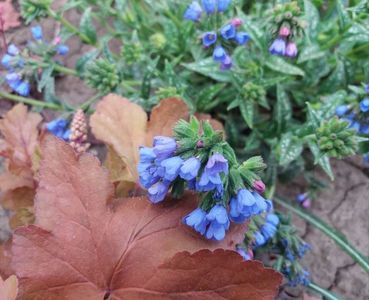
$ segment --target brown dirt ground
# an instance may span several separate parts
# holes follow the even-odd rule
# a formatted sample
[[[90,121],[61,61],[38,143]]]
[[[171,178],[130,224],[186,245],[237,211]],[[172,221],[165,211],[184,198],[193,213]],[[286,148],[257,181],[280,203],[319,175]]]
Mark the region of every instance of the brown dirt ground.
[[[312,212],[342,232],[352,244],[360,250],[364,255],[369,256],[369,173],[362,167],[360,157],[343,161],[334,161],[333,166],[336,179],[312,204]],[[298,228],[302,237],[313,246],[311,253],[306,256],[304,263],[311,271],[314,282],[340,295],[346,300],[369,300],[369,276],[347,255],[331,240],[319,231],[295,216],[294,223]],[[63,77],[58,80],[56,85],[57,95],[66,102],[74,105],[82,103],[94,94],[94,91],[88,88],[79,80],[69,77]],[[64,62],[68,67],[73,67],[80,54],[88,50],[88,46],[82,45],[77,38],[73,38],[68,41],[70,52]],[[7,32],[7,40],[21,46],[25,44],[30,37],[29,28],[21,27]],[[280,193],[291,198],[303,190],[303,185],[296,178],[296,182],[279,188]],[[0,207],[0,240],[5,240],[10,232],[7,225],[8,213]],[[321,299],[302,294],[298,291],[290,291],[280,295],[279,299]],[[44,20],[43,25],[46,36],[52,37],[58,28],[52,20]],[[0,111],[1,115],[12,106],[9,102],[0,100]],[[72,12],[68,17],[73,23],[78,23],[79,16]],[[55,112],[44,112],[45,118],[49,120],[55,116]],[[321,174],[317,172],[317,178],[320,178]]]

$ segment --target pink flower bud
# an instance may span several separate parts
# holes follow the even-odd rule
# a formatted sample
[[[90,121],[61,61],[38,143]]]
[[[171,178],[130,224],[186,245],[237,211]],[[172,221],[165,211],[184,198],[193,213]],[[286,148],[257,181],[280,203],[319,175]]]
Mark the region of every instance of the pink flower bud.
[[[54,46],[55,45],[58,45],[61,41],[61,37],[60,36],[56,36],[53,41]]]
[[[253,188],[260,194],[264,193],[265,189],[265,185],[261,180],[257,180],[253,182]]]
[[[242,21],[240,18],[235,18],[231,20],[231,24],[235,27],[237,28],[241,26],[243,22]]]
[[[248,253],[251,259],[253,259],[254,258],[254,254],[252,249],[250,247],[248,250]]]
[[[302,208],[303,206],[306,210],[307,209],[311,207],[311,200],[312,199],[308,198],[306,200],[302,202]]]
[[[198,149],[199,148],[203,148],[204,146],[204,141],[203,140],[199,140],[196,145]]]
[[[279,36],[284,37],[288,37],[290,34],[290,29],[287,27],[284,26],[280,28],[279,32]]]

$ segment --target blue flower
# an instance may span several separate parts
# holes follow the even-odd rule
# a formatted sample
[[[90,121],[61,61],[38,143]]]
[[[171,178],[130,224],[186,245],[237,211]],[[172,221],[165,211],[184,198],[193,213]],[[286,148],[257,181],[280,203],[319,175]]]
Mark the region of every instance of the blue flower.
[[[216,32],[212,31],[210,32],[205,32],[202,38],[203,44],[205,47],[208,47],[215,43],[217,39],[217,35]]]
[[[366,98],[360,102],[360,110],[363,112],[368,112],[369,110],[369,98]]]
[[[11,62],[13,58],[11,55],[7,54],[6,54],[2,57],[1,62],[1,64],[7,69],[11,68]]]
[[[203,209],[199,208],[197,208],[189,214],[183,218],[183,222],[188,226],[192,227],[193,229],[203,235],[205,234],[206,228],[209,222],[208,221],[206,217],[206,213]]]
[[[266,204],[267,204],[267,208],[266,211],[269,212],[273,211],[274,207],[273,206],[273,202],[270,200],[265,200]]]
[[[365,92],[369,94],[369,84],[366,84],[365,87]]]
[[[367,154],[363,156],[364,162],[364,163],[368,168],[369,166],[369,154]]]
[[[16,81],[20,81],[21,79],[21,75],[17,73],[7,73],[5,77],[8,83],[11,82]]]
[[[301,203],[305,201],[308,197],[307,193],[301,193],[296,196],[296,201],[299,203]]]
[[[169,188],[169,184],[166,182],[160,181],[154,184],[148,189],[149,199],[151,202],[156,204],[157,203],[163,201],[167,193]]]
[[[264,237],[261,233],[257,231],[257,232],[254,233],[254,246],[257,248],[263,246],[266,242],[266,241]]]
[[[162,179],[163,172],[163,168],[153,163],[154,164],[149,164],[139,163],[138,167],[139,173],[139,181],[141,185],[147,189],[149,188],[160,180]]]
[[[19,50],[14,44],[10,44],[7,49],[7,53],[12,56],[15,56],[19,54]]]
[[[276,214],[270,213],[266,216],[266,221],[269,223],[275,225],[273,226],[278,226],[279,222],[279,218]]]
[[[266,201],[261,195],[256,192],[252,192],[253,197],[254,196],[256,203],[257,206],[259,210],[259,213],[264,212],[266,211],[268,207]]]
[[[66,55],[69,51],[69,47],[66,45],[58,45],[56,48],[56,50],[57,54],[62,55]]]
[[[213,56],[214,61],[218,62],[222,62],[226,59],[227,55],[227,54],[225,50],[222,46],[219,45],[214,49]]]
[[[62,118],[58,118],[46,124],[46,129],[51,133],[61,139],[68,140],[69,140],[69,136],[68,134],[68,139],[65,139],[67,135],[68,127],[68,122],[67,120]]]
[[[238,254],[242,256],[245,261],[252,260],[252,258],[253,258],[249,252],[248,251],[247,253],[245,249],[241,247],[237,247],[236,250],[238,253]]]
[[[43,36],[42,30],[41,26],[35,26],[31,28],[31,32],[34,39],[37,40],[42,40]]]
[[[214,239],[219,241],[224,239],[226,230],[228,230],[230,225],[230,220],[229,222],[228,214],[226,208],[222,205],[218,204],[212,207],[212,208],[206,216],[206,218],[209,222],[209,226],[206,232],[205,236],[209,239]]]
[[[285,54],[285,56],[292,58],[297,56],[298,50],[296,44],[293,42],[289,42],[286,47]]]
[[[19,95],[24,96],[29,96],[30,92],[30,85],[28,81],[20,81],[18,85],[14,88],[14,91],[18,93]]]
[[[177,147],[176,142],[173,138],[162,136],[156,136],[157,137],[154,137],[153,147],[154,145],[153,150],[156,155],[158,160],[162,160],[168,158],[173,155]]]
[[[224,71],[224,70],[228,70],[232,68],[233,64],[232,59],[231,57],[227,55],[224,61],[222,63],[221,62],[220,69]]]
[[[174,181],[177,177],[179,173],[181,167],[183,163],[183,159],[178,156],[174,156],[164,160],[160,163],[161,165],[164,169],[164,179],[170,181]]]
[[[228,172],[228,163],[227,159],[224,158],[224,156],[218,153],[215,153],[209,158],[207,163],[205,169],[210,175],[213,175],[221,173],[227,174]]]
[[[214,175],[207,173],[209,172],[205,169],[200,178],[199,182],[197,182],[196,186],[196,190],[200,192],[206,192],[211,191],[215,189],[219,189],[222,185],[222,181],[220,175],[218,174],[214,174]]]
[[[341,117],[345,115],[350,109],[350,106],[348,105],[341,105],[336,107],[336,111],[335,112],[337,116]]]
[[[140,159],[140,163],[152,163],[156,156],[152,148],[144,147],[140,147],[139,152]]]
[[[228,9],[229,6],[232,0],[218,0],[218,12],[223,12]]]
[[[266,241],[267,241],[272,238],[275,234],[277,230],[277,229],[276,225],[273,224],[267,221],[266,221],[260,229],[261,234],[263,235]]]
[[[228,40],[232,39],[236,37],[236,30],[235,26],[231,24],[228,24],[222,27],[220,32],[224,39]]]
[[[286,43],[284,39],[278,38],[272,43],[272,44],[269,49],[269,52],[274,55],[285,55],[286,49]]]
[[[202,9],[198,1],[193,1],[189,6],[185,12],[184,15],[184,19],[190,20],[196,22],[201,18],[202,13]]]
[[[68,141],[70,140],[71,130],[69,129],[67,129],[64,133],[62,137],[62,138],[64,141]]]
[[[250,40],[250,36],[245,32],[239,32],[237,33],[235,38],[238,44],[240,45],[244,45]]]
[[[201,166],[201,163],[199,159],[195,157],[191,157],[185,161],[180,169],[180,170],[179,174],[182,179],[189,181],[196,178],[198,174],[199,170]]]
[[[307,251],[311,249],[311,246],[310,245],[306,243],[303,243],[299,245],[298,252],[298,256],[301,258],[303,258]]]
[[[256,200],[252,193],[246,189],[240,189],[237,194],[236,198],[234,197],[231,199],[230,204],[230,216],[232,221],[236,223],[242,223],[247,219],[249,219],[252,215],[260,213],[260,211],[256,204]]]
[[[362,134],[364,134],[369,135],[369,124],[361,124],[359,132]]]
[[[359,122],[355,121],[351,121],[350,126],[349,124],[349,128],[356,130],[354,131],[358,131],[360,130],[360,126],[361,126]]]
[[[215,12],[216,8],[216,0],[202,0],[202,4],[207,14],[213,14]]]

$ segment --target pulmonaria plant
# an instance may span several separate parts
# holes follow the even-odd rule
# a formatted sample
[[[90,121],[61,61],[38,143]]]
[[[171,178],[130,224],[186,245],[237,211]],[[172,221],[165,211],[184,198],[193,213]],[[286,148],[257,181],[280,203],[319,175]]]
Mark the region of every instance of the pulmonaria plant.
[[[7,71],[5,78],[8,85],[15,92],[22,96],[29,96],[30,92],[30,82],[34,74],[38,75],[38,65],[41,60],[46,60],[53,59],[55,55],[66,55],[69,51],[69,47],[61,43],[61,38],[58,36],[50,43],[44,40],[42,29],[39,25],[31,28],[32,40],[29,41],[26,48],[21,51],[13,44],[9,45],[7,52],[1,59],[1,64]]]
[[[183,222],[208,239],[223,240],[231,222],[238,223],[243,223],[249,220],[252,216],[260,214],[266,211],[268,207],[268,203],[260,194],[264,192],[265,186],[257,174],[266,167],[260,157],[253,157],[241,164],[238,163],[233,150],[228,143],[224,141],[222,133],[214,131],[208,122],[203,122],[201,128],[197,119],[192,117],[190,122],[180,120],[174,128],[175,138],[159,136],[154,137],[153,148],[141,147],[138,169],[141,185],[148,190],[149,199],[154,203],[163,201],[169,190],[175,197],[181,197],[185,188],[196,191],[202,199],[198,208],[183,218]]]
[[[224,14],[231,4],[232,0],[202,0],[202,7],[198,1],[193,1],[188,7],[184,14],[184,18],[193,22],[200,23],[203,15],[206,14],[206,22],[203,22],[205,27],[205,32],[201,34],[202,44],[206,49],[211,48],[214,50],[212,56],[214,61],[220,64],[221,70],[227,70],[232,68],[233,63],[230,52],[234,49],[236,45],[245,46],[250,39],[250,37],[245,31],[238,31],[238,29],[242,24],[242,20],[238,18],[235,18],[229,21],[225,21]]]
[[[296,1],[294,1],[289,3],[276,5],[273,10],[271,14],[272,16],[270,21],[271,25],[271,32],[273,36],[274,40],[269,48],[269,52],[274,55],[284,56],[292,58],[296,57],[298,53],[298,50],[295,39],[300,36],[302,36],[304,24],[300,18],[301,14],[301,11]]]

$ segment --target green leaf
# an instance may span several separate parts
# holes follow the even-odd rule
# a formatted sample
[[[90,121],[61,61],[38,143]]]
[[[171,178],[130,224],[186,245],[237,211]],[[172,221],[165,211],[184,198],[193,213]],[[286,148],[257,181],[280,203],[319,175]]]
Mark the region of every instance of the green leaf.
[[[80,76],[84,73],[86,64],[91,61],[95,59],[98,55],[99,51],[96,49],[86,53],[79,58],[76,63],[76,67],[75,65],[76,70]]]
[[[240,99],[239,102],[239,106],[241,113],[242,116],[246,123],[251,129],[253,128],[253,124],[254,112],[255,107],[253,102],[248,100]]]
[[[282,167],[287,165],[299,157],[302,152],[303,148],[303,144],[301,140],[293,136],[291,132],[288,132],[282,136],[282,138],[280,142],[280,152],[279,163]]]
[[[86,9],[81,18],[80,25],[80,30],[89,40],[91,44],[95,44],[97,40],[96,29],[92,21],[91,7],[88,7],[90,8]]]
[[[265,65],[269,68],[273,70],[284,74],[293,75],[305,76],[305,72],[301,69],[291,64],[286,62],[283,58],[275,56],[276,55],[269,55],[265,62]]]
[[[343,234],[337,230],[333,228],[317,217],[299,208],[295,205],[290,204],[284,199],[278,196],[274,198],[274,201],[283,207],[291,211],[321,231],[334,241],[342,249],[356,262],[363,268],[363,270],[369,274],[369,259],[353,246],[349,243]]]
[[[274,117],[277,123],[278,130],[279,134],[284,127],[284,126],[291,118],[291,104],[289,98],[287,94],[282,86],[278,84],[277,87],[277,102],[275,106],[274,113]]]
[[[201,90],[201,91],[198,95],[196,105],[198,110],[203,111],[207,111],[217,105],[219,101],[215,101],[213,100],[216,95],[222,90],[223,90],[226,85],[222,83],[217,83],[219,84],[215,84],[208,86]]]
[[[300,64],[304,62],[313,60],[321,58],[325,56],[327,54],[323,51],[321,51],[317,45],[309,45],[302,50],[299,56],[297,63]]]
[[[313,3],[309,0],[304,0],[304,4],[305,18],[309,23],[306,27],[306,32],[309,37],[313,39],[317,36],[317,31],[320,17],[319,16],[319,12]]]
[[[196,62],[187,64],[183,64],[184,67],[192,71],[196,72],[220,82],[231,82],[232,80],[232,71],[228,70],[220,70],[219,65],[220,64],[215,63],[212,58],[207,58]]]
[[[38,92],[41,92],[50,82],[53,78],[52,79],[52,74],[54,70],[54,68],[53,64],[50,64],[47,68],[42,70],[42,73],[41,78],[38,82],[37,87]]]

